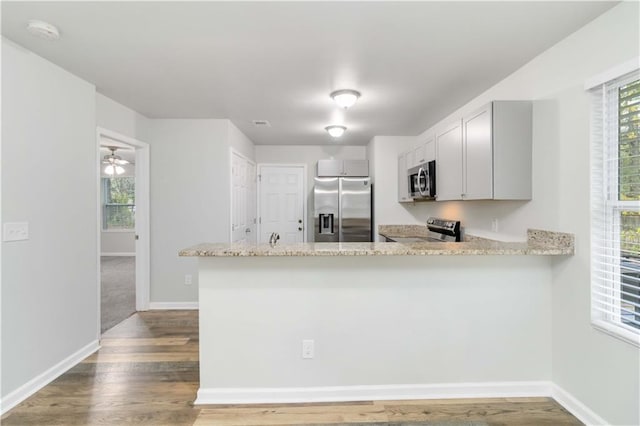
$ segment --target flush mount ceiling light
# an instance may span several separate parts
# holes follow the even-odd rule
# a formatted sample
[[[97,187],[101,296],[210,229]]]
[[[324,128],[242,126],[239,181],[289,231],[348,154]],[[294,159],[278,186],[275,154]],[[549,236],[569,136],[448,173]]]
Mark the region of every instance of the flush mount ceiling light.
[[[360,96],[360,94],[358,91],[349,89],[345,89],[341,90],[338,90],[331,93],[330,96],[336,103],[339,107],[346,109],[354,105]]]
[[[30,20],[27,24],[27,30],[32,34],[38,37],[48,40],[58,40],[60,37],[59,30],[55,26],[45,22],[37,20]]]
[[[102,163],[107,165],[104,170],[105,174],[113,176],[114,175],[122,175],[125,171],[122,165],[129,164],[129,161],[123,159],[119,156],[115,155],[115,151],[119,148],[111,146],[106,147],[111,151],[111,154],[104,156]]]
[[[325,127],[325,129],[332,137],[337,138],[343,135],[347,128],[345,126],[337,125],[333,125]]]

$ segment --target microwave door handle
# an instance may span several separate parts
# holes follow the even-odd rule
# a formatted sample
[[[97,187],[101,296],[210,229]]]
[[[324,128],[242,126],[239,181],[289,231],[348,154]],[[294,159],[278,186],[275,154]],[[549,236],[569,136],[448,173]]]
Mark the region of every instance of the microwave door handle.
[[[423,173],[424,173],[425,181],[425,185],[426,187],[426,183],[427,175],[425,171],[421,166],[418,171],[416,185],[421,196],[427,196],[426,192],[422,190],[422,186],[420,183],[420,178]]]

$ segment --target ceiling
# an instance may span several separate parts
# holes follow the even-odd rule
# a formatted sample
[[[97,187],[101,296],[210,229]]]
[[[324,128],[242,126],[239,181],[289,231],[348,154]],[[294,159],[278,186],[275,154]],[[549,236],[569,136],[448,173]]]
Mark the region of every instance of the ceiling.
[[[617,3],[613,2],[524,2],[70,2],[2,2],[2,35],[96,85],[99,92],[151,118],[228,118],[257,144],[289,144],[312,145],[337,143],[323,130],[328,124],[344,124],[348,129],[339,144],[364,145],[375,135],[417,135],[530,60]],[[24,29],[29,19],[45,20],[59,27],[61,39],[55,43],[34,37]],[[363,92],[359,102],[347,111],[337,109],[328,96],[331,91],[350,87]],[[255,127],[251,120],[269,120],[271,127]]]

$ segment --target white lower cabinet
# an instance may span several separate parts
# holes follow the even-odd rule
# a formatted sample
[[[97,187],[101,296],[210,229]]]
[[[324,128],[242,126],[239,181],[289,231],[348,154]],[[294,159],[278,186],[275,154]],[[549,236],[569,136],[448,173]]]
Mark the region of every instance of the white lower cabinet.
[[[449,126],[443,128],[436,134],[437,180],[436,184],[437,200],[529,200],[532,196],[532,101],[493,101]]]

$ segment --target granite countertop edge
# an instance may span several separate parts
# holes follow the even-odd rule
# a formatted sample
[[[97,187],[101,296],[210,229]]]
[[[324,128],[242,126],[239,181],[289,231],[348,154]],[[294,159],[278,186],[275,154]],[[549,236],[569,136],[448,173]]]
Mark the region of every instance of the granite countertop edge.
[[[574,234],[532,229],[528,229],[526,242],[505,242],[468,235],[463,242],[457,243],[422,242],[416,243],[375,242],[359,243],[297,243],[293,244],[279,243],[272,248],[269,244],[233,243],[204,243],[180,250],[179,257],[230,257],[335,256],[440,256],[463,255],[520,255],[557,256],[574,254]],[[389,226],[394,227],[397,232],[403,225],[380,225],[379,232],[384,235],[392,236],[410,236],[403,232],[390,235]],[[414,236],[422,236],[419,225],[406,225],[406,232],[412,232]]]

